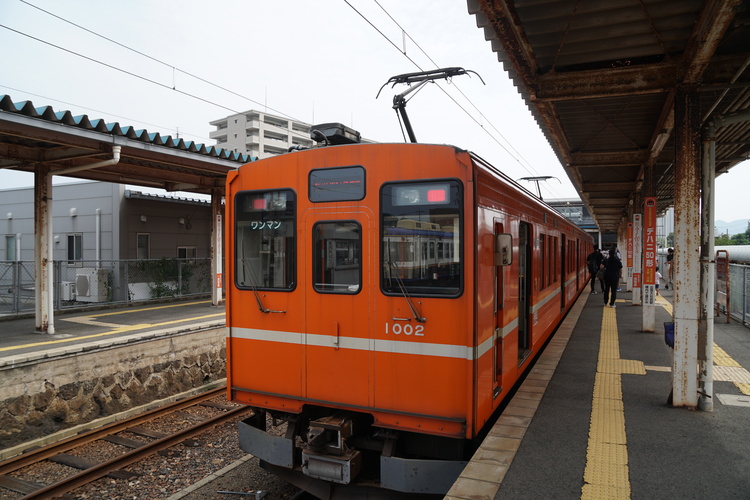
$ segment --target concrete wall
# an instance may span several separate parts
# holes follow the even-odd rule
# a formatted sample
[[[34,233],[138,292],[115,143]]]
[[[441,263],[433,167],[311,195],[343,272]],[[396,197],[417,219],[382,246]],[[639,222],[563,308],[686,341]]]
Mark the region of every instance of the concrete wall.
[[[192,325],[190,331],[176,333],[165,331],[154,332],[30,354],[0,358],[0,457],[13,456],[3,450],[70,428],[91,422],[142,405],[197,388],[224,378],[226,374],[225,351],[225,327]]]

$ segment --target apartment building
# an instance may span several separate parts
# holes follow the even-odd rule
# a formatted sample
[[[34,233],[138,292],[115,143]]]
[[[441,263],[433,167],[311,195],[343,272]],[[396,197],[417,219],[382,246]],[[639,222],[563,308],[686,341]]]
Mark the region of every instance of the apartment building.
[[[210,132],[210,138],[215,140],[218,147],[238,153],[245,153],[257,158],[262,159],[288,152],[290,147],[312,147],[314,142],[310,137],[311,128],[310,124],[255,110],[251,110],[238,114],[232,115],[209,122],[217,129]]]

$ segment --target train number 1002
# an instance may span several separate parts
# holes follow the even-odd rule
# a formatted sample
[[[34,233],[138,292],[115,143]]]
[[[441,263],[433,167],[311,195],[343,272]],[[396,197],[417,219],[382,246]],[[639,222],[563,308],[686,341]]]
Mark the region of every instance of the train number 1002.
[[[404,335],[424,336],[424,325],[417,325],[394,323],[395,324],[385,323],[385,334]]]

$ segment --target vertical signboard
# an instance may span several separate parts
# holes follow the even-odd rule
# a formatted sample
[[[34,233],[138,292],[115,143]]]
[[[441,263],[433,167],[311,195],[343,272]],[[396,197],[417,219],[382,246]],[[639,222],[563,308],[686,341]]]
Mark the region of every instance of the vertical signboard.
[[[214,287],[212,289],[212,305],[220,305],[223,297],[223,269],[222,262],[223,250],[222,246],[223,238],[223,234],[222,213],[215,213],[213,232],[212,250],[211,261],[212,269],[215,279]],[[218,212],[220,205],[220,197],[212,194],[212,210]]]
[[[625,265],[627,273],[627,290],[631,292],[633,285],[633,227],[633,223],[629,222],[627,225],[626,255],[626,263]]]
[[[644,263],[643,276],[644,294],[643,301],[644,305],[654,304],[655,300],[655,286],[656,282],[655,278],[656,256],[657,250],[656,227],[656,207],[657,209],[656,197],[646,197],[644,201],[644,236],[643,240],[644,250]]]
[[[634,282],[633,284],[634,288],[640,288],[641,284],[642,258],[641,254],[642,250],[642,242],[641,238],[642,230],[642,214],[633,214],[634,221],[633,226],[633,241],[634,247],[633,256]]]
[[[627,253],[626,257],[627,261],[627,267],[632,269],[633,265],[633,251],[634,247],[633,238],[633,223],[629,222],[627,226]]]

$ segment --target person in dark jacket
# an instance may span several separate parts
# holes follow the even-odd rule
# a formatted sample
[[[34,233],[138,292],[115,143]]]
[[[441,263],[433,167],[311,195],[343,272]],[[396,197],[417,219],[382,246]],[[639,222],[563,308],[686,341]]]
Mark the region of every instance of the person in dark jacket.
[[[617,288],[618,288],[622,273],[622,265],[621,261],[617,256],[616,249],[612,247],[609,251],[609,255],[604,261],[604,280],[605,284],[604,299],[604,305],[614,308],[617,294]]]
[[[594,247],[594,251],[587,256],[587,260],[588,270],[590,274],[591,294],[596,294],[595,287],[596,276],[599,269],[603,260],[603,256],[600,251],[598,247]]]
[[[670,247],[667,252],[666,263],[666,273],[665,280],[666,282],[665,289],[669,289],[670,285],[672,285],[674,290],[673,281],[673,276],[674,254],[674,249]]]

